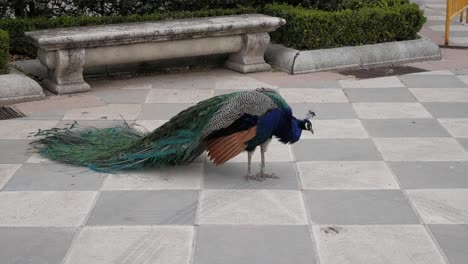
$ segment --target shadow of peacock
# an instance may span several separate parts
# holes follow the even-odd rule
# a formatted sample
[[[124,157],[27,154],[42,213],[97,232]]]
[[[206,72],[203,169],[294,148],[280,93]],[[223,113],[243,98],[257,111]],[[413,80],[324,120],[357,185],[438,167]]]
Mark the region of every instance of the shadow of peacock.
[[[44,157],[63,163],[85,166],[97,172],[115,173],[123,170],[140,169],[147,167],[164,167],[191,163],[206,150],[210,160],[216,165],[221,165],[244,151],[248,153],[247,179],[262,180],[266,178],[278,178],[273,174],[267,173],[265,169],[265,152],[273,136],[286,145],[297,142],[300,138],[303,130],[313,132],[312,124],[309,119],[316,114],[310,112],[307,118],[300,120],[294,117],[291,108],[286,102],[275,90],[264,88],[254,90],[230,93],[213,97],[203,101],[181,112],[160,127],[149,133],[145,133],[126,123],[109,128],[92,128],[78,129],[74,124],[66,128],[56,128],[38,131],[35,135],[40,137],[32,142],[33,147]],[[251,171],[251,159],[256,147],[260,147],[261,155],[260,173],[253,175]]]

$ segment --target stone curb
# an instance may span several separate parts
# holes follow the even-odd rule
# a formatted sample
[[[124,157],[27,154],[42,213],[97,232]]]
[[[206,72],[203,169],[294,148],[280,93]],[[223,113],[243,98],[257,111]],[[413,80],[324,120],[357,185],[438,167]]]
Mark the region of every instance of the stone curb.
[[[0,75],[0,106],[12,104],[22,102],[32,101],[44,99],[45,97],[42,87],[34,80],[20,72],[12,68],[9,74]]]
[[[273,44],[269,46],[265,54],[265,60],[274,67],[292,74],[297,74],[331,70],[345,70],[378,67],[414,62],[432,60],[441,60],[441,53],[439,47],[427,39],[424,38],[416,40],[392,42],[377,44],[349,47],[300,51],[277,44]]]

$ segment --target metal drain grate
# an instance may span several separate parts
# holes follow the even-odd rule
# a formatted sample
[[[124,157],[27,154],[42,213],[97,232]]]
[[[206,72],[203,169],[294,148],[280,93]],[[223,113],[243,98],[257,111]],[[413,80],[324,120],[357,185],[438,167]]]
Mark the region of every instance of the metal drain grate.
[[[391,76],[407,74],[413,73],[426,72],[427,70],[409,66],[401,66],[395,65],[397,66],[381,67],[366,69],[353,70],[345,71],[341,71],[340,74],[353,76],[359,79],[373,78]]]
[[[12,107],[4,106],[2,107],[0,107],[0,120],[3,120],[12,119],[26,117],[26,115],[20,111]]]

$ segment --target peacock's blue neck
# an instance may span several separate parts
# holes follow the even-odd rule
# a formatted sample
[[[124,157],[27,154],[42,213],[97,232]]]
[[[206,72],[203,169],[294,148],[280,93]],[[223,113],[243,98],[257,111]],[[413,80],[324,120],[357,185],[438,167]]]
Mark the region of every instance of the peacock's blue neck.
[[[302,122],[293,117],[291,121],[292,122],[291,129],[291,138],[290,142],[293,143],[297,142],[300,138],[301,136],[302,130],[300,127],[300,122]]]

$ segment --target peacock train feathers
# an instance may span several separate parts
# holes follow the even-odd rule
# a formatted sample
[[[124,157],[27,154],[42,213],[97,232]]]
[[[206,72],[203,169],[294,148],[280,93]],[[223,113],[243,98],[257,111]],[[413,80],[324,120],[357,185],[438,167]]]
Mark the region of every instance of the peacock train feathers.
[[[250,91],[238,92],[216,96],[201,102],[181,112],[160,127],[151,132],[142,132],[136,128],[125,123],[121,125],[109,128],[80,128],[76,122],[67,128],[56,128],[38,131],[35,135],[40,137],[31,144],[42,155],[50,159],[65,163],[85,166],[95,171],[112,173],[127,169],[140,169],[146,167],[164,167],[190,163],[204,152],[208,151],[208,157],[217,165],[222,164],[244,151],[248,151],[249,155],[248,177],[252,177],[250,173],[251,156],[256,147],[260,145],[262,152],[262,162],[261,177],[268,176],[264,171],[264,152],[269,141],[274,136],[284,143],[293,143],[299,140],[302,130],[313,131],[309,119],[299,120],[292,115],[292,110],[282,97],[273,90],[262,88]]]

